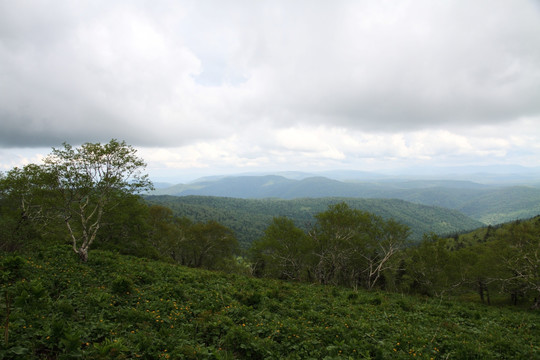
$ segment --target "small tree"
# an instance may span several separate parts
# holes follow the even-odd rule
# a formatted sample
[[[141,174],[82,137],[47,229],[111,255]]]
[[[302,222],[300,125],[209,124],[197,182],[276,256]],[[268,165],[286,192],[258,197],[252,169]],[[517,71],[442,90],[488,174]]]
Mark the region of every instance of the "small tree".
[[[104,219],[97,238],[93,247],[108,250],[117,251],[123,254],[149,258],[159,258],[158,250],[152,244],[151,233],[152,229],[148,221],[149,206],[140,196],[134,194],[132,195],[117,197],[111,202],[112,206],[104,210]],[[66,225],[62,224],[64,230]]]
[[[506,275],[502,279],[503,287],[506,292],[510,293],[513,303],[516,304],[519,295],[531,294],[534,299],[533,308],[540,308],[540,216],[529,221],[517,222],[513,223],[497,232],[495,243],[498,251],[500,264]]]
[[[369,221],[369,214],[355,209],[351,209],[346,203],[341,203],[329,206],[328,210],[320,213],[315,216],[317,220],[315,227],[310,233],[310,237],[313,239],[315,246],[314,252],[317,259],[313,272],[321,284],[344,284],[355,286],[359,276],[359,272],[363,271],[365,267],[357,265],[351,266],[356,254],[361,252],[364,245],[367,239],[366,232]]]
[[[346,203],[341,203],[329,206],[328,210],[316,215],[317,223],[309,235],[314,239],[315,253],[318,261],[314,268],[314,272],[320,283],[342,284],[354,287],[361,285],[371,290],[380,280],[384,272],[390,269],[390,261],[402,247],[408,237],[409,229],[404,225],[398,223],[391,219],[387,221],[371,213],[350,208]]]
[[[256,265],[255,270],[271,277],[290,280],[309,280],[309,276],[305,276],[304,272],[307,272],[309,263],[313,253],[313,242],[304,231],[294,225],[293,221],[285,217],[275,217],[270,225],[266,229],[263,237],[259,240],[255,241],[251,249],[252,256]]]
[[[458,286],[461,282],[458,259],[456,253],[448,250],[448,239],[442,238],[432,233],[430,234],[424,234],[424,238],[418,245],[413,248],[409,249],[405,267],[405,271],[404,282],[408,282],[408,289],[413,292],[430,296],[442,296],[449,291]]]
[[[196,267],[200,267],[213,270],[218,269],[228,259],[233,259],[234,255],[238,253],[239,247],[238,242],[232,230],[222,225],[215,221],[209,221],[205,223],[194,223],[189,230],[189,242],[184,245],[186,247],[183,249],[188,255],[188,266]]]
[[[88,251],[95,239],[102,224],[105,208],[113,208],[116,200],[124,195],[138,193],[151,189],[152,185],[147,176],[140,173],[146,165],[143,160],[136,156],[136,150],[125,143],[112,139],[108,144],[93,143],[86,143],[77,149],[64,142],[62,149],[53,148],[52,152],[44,161],[46,171],[54,176],[55,180],[54,189],[60,198],[60,211],[69,233],[74,251],[84,263],[88,258]]]
[[[36,238],[40,237],[46,229],[50,232],[52,215],[49,210],[53,208],[53,197],[50,191],[53,180],[52,176],[44,171],[43,167],[33,164],[29,164],[22,168],[13,168],[4,175],[0,173],[0,250],[14,250],[30,243]]]

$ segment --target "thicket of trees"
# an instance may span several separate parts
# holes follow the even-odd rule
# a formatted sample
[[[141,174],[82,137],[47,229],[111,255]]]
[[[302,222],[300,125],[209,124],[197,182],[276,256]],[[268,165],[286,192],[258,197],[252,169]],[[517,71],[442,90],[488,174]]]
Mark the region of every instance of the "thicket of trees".
[[[262,238],[254,243],[250,251],[254,275],[291,280],[323,283],[369,289],[375,288],[431,296],[457,295],[467,293],[477,293],[481,301],[490,304],[494,295],[506,294],[514,304],[524,300],[531,302],[533,307],[540,307],[540,216],[526,221],[516,221],[494,229],[490,227],[483,238],[476,237],[477,241],[466,246],[456,246],[456,240],[428,233],[419,244],[407,243],[408,228],[392,220],[386,221],[372,214],[349,208],[346,204],[340,203],[317,215],[317,222],[311,230],[306,232],[296,227],[291,220],[283,217],[274,219]]]
[[[238,243],[232,231],[216,222],[195,223],[183,218],[174,217],[171,210],[160,206],[148,206],[138,194],[152,187],[147,175],[143,174],[145,163],[136,156],[136,150],[125,143],[113,139],[108,144],[86,143],[76,149],[65,143],[62,149],[54,149],[41,165],[31,164],[21,168],[15,168],[0,176],[0,251],[14,251],[26,247],[37,247],[60,241],[70,243],[74,251],[83,262],[87,261],[90,247],[113,249],[126,254],[155,258],[169,259],[184,265],[212,269],[230,267],[238,250]]]
[[[54,149],[41,166],[33,164],[0,174],[0,251],[9,252],[61,242],[69,243],[82,261],[87,261],[90,247],[113,250],[137,256],[163,259],[187,266],[218,270],[250,272],[256,276],[369,289],[374,288],[433,296],[476,292],[482,302],[491,303],[495,294],[505,294],[515,303],[526,299],[538,307],[540,296],[540,217],[488,229],[482,234],[475,233],[467,242],[459,236],[447,239],[428,233],[419,244],[408,244],[409,228],[391,219],[387,220],[368,212],[352,208],[344,202],[333,204],[316,215],[314,225],[298,228],[291,218],[276,216],[266,228],[262,237],[254,242],[246,252],[242,252],[233,230],[219,223],[219,219],[197,222],[178,216],[168,207],[148,204],[138,195],[139,191],[150,188],[151,184],[143,173],[144,162],[136,156],[134,148],[112,139],[108,144],[85,144],[76,149],[65,143],[63,149]]]
[[[489,228],[482,239],[475,235],[476,242],[465,246],[455,246],[455,238],[441,238],[435,235],[429,235],[419,244],[405,250],[401,255],[401,264],[392,285],[394,289],[431,296],[441,296],[445,294],[459,294],[476,292],[482,302],[491,303],[494,295],[506,294],[514,304],[524,300],[531,303],[537,309],[540,305],[540,215],[532,219],[505,224],[496,229]]]
[[[297,227],[288,218],[275,218],[273,222],[267,229],[263,238],[253,244],[251,252],[256,274],[295,280],[317,281],[322,284],[341,285],[371,289],[384,280],[383,273],[393,268],[391,260],[405,244],[408,234],[408,228],[391,220],[386,221],[370,213],[350,208],[346,203],[339,203],[316,215],[317,221],[313,228],[306,233]]]
[[[9,246],[14,246],[21,240],[19,235],[23,229],[36,230],[37,227],[52,228],[53,223],[64,222],[74,251],[83,261],[87,261],[89,248],[95,240],[104,220],[104,215],[128,196],[152,188],[147,175],[141,174],[145,166],[144,161],[136,156],[136,150],[125,143],[113,139],[108,144],[86,143],[77,149],[66,143],[61,149],[53,148],[52,152],[44,160],[42,165],[30,164],[21,169],[15,168],[7,173],[0,186],[0,193],[12,223],[8,228]]]
[[[151,205],[148,209],[149,239],[152,245],[160,255],[170,259],[182,265],[210,269],[230,269],[234,264],[235,256],[240,252],[238,241],[231,230],[215,221],[201,222],[193,222],[186,218],[175,217],[171,209],[158,205]]]

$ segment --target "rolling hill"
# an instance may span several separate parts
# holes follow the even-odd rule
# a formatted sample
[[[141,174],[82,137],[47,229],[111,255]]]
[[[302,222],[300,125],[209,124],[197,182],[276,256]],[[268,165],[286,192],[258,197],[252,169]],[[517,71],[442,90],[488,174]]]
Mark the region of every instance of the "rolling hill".
[[[246,199],[260,199],[271,198],[288,199],[333,197],[399,199],[425,205],[443,207],[459,211],[466,215],[486,224],[495,224],[522,218],[527,218],[540,214],[540,187],[528,185],[513,186],[489,185],[461,180],[409,180],[389,179],[348,182],[321,177],[309,177],[294,179],[273,175],[264,176],[237,176],[207,179],[188,184],[181,184],[153,191],[152,195],[164,195],[185,196],[192,195],[228,197]]]
[[[232,229],[236,234],[240,242],[244,246],[261,237],[265,229],[271,222],[273,217],[284,216],[293,220],[299,228],[308,229],[314,222],[314,215],[327,210],[329,205],[345,201],[350,207],[373,213],[386,219],[392,218],[410,227],[411,231],[410,239],[416,241],[421,239],[424,233],[448,234],[478,228],[483,224],[464,215],[457,211],[444,208],[418,204],[396,199],[383,199],[331,198],[311,198],[287,200],[279,199],[247,199],[201,196],[148,196],[144,198],[150,203],[163,205],[171,208],[177,216],[184,216],[196,221],[215,220]]]

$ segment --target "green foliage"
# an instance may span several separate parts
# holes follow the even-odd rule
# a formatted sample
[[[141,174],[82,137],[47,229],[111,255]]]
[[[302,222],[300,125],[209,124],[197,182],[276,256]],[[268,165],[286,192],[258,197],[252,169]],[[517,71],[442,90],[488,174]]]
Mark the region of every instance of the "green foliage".
[[[512,223],[507,226],[500,228],[495,235],[496,239],[494,242],[498,248],[501,270],[506,273],[502,280],[504,288],[515,296],[520,294],[525,295],[529,293],[536,298],[535,307],[540,307],[540,217],[527,221],[520,221]]]
[[[255,242],[251,250],[255,274],[291,280],[315,281],[324,284],[344,285],[354,287],[361,286],[370,289],[381,283],[384,278],[384,272],[391,269],[392,259],[404,244],[408,235],[408,228],[392,220],[387,221],[370,213],[351,208],[345,203],[339,203],[314,216],[317,221],[308,234],[296,227],[290,218],[274,218],[273,222],[267,229],[263,238],[259,241]]]
[[[142,170],[146,165],[143,160],[136,156],[136,150],[125,143],[112,139],[108,144],[93,143],[86,143],[76,149],[65,142],[63,149],[53,148],[52,153],[44,159],[44,171],[54,177],[54,189],[58,197],[60,213],[67,227],[72,243],[74,251],[78,254],[82,261],[87,261],[88,251],[94,241],[103,222],[103,217],[108,207],[116,204],[125,196],[152,189],[152,185],[147,176],[142,174]]]
[[[313,261],[313,256],[314,244],[304,231],[295,226],[292,220],[284,217],[276,217],[265,231],[264,236],[259,240],[254,242],[250,250],[254,265],[254,273],[259,276],[267,276],[281,279],[310,281],[307,270]]]
[[[233,269],[236,262],[235,257],[239,252],[238,241],[231,230],[215,221],[199,222],[193,222],[186,218],[175,217],[171,209],[158,205],[151,205],[149,208],[147,222],[150,227],[149,239],[152,245],[163,257],[169,259],[186,266],[210,269]]]
[[[111,290],[113,294],[120,295],[128,295],[133,292],[134,286],[133,282],[129,279],[122,276],[118,276],[112,283],[111,286]]]
[[[435,235],[428,236],[417,246],[407,249],[402,255],[401,270],[395,275],[401,291],[440,296],[446,294],[466,296],[477,293],[480,301],[490,304],[495,297],[503,295],[514,304],[523,303],[536,308],[540,307],[540,278],[539,274],[540,264],[540,216],[526,221],[518,221],[493,227],[478,229],[468,234],[464,234],[451,238],[441,238]]]
[[[220,263],[223,259],[232,258],[238,251],[238,243],[232,231],[231,230],[215,221],[209,221],[205,223],[194,223],[189,230],[191,240],[183,245],[182,252],[187,254],[185,265],[196,267],[203,267],[209,269],[219,269]]]
[[[519,219],[526,219],[536,215],[540,214],[540,189],[534,187],[522,186],[514,186],[512,187],[506,187],[483,192],[471,197],[455,208],[464,213],[487,224],[498,224]]]
[[[233,230],[243,248],[248,248],[252,242],[262,237],[266,228],[272,223],[274,217],[286,217],[292,220],[297,227],[305,231],[309,230],[316,220],[315,215],[327,210],[329,206],[344,202],[351,208],[369,212],[381,217],[386,220],[391,219],[408,226],[411,230],[410,238],[414,241],[420,241],[424,233],[433,232],[440,234],[466,231],[480,227],[484,224],[471,219],[456,211],[437,207],[421,205],[401,200],[389,199],[329,198],[312,198],[288,200],[272,199],[247,199],[225,198],[205,196],[146,196],[145,199],[152,204],[162,205],[171,208],[176,216],[188,218],[193,221],[203,222],[214,220]]]
[[[11,285],[13,294],[27,294],[11,304],[10,329],[10,343],[0,343],[0,359],[137,359],[235,359],[239,358],[270,359],[378,358],[385,359],[435,358],[539,358],[540,352],[539,313],[516,308],[489,307],[478,304],[407,296],[389,293],[356,291],[338,287],[293,283],[199,270],[152,260],[119,255],[107,251],[93,250],[88,262],[82,264],[66,245],[42,250],[40,254],[26,254],[17,260],[1,253],[1,262],[19,270],[18,280]],[[1,309],[5,309],[4,300],[0,300]],[[130,294],[125,293],[126,286],[131,288]],[[59,290],[56,284],[66,284]]]
[[[82,261],[87,261],[88,250],[97,237],[99,230],[104,224],[104,215],[112,216],[114,207],[122,202],[126,203],[131,195],[153,188],[147,176],[140,173],[146,164],[136,156],[136,150],[125,143],[113,139],[108,144],[86,143],[76,149],[65,142],[62,149],[55,149],[45,158],[43,165],[30,164],[21,169],[15,168],[0,178],[0,214],[7,219],[0,222],[0,249],[13,250],[22,247],[16,242],[36,238],[31,233],[38,229],[53,233],[59,222],[65,224],[73,249],[80,257]]]
[[[433,234],[426,235],[423,241],[415,247],[408,250],[403,267],[407,270],[400,280],[400,289],[419,294],[431,296],[440,296],[450,290],[455,281],[458,276],[456,269],[458,266],[455,254],[448,250],[446,244],[446,240]]]
[[[116,251],[123,254],[156,259],[160,258],[160,250],[153,243],[151,223],[149,219],[149,206],[138,195],[124,195],[116,198],[113,205],[105,208],[102,225],[100,231],[93,246],[97,249]]]
[[[21,169],[17,168],[12,169],[4,175],[0,175],[0,250],[7,251],[14,251],[33,246],[37,243],[43,241],[43,237],[49,233],[54,233],[59,224],[53,216],[54,200],[51,190],[54,179],[52,175],[46,172],[38,165],[30,164]]]
[[[3,284],[8,284],[18,280],[23,277],[25,261],[21,256],[15,255],[4,257],[0,263],[0,277]]]

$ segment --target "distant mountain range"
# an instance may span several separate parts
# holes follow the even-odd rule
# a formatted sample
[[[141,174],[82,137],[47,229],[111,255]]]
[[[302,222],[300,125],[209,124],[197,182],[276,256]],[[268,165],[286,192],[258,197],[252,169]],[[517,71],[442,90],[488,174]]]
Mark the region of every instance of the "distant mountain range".
[[[535,178],[529,173],[524,177],[515,176],[514,183],[526,183],[526,185],[505,185],[509,180],[510,175],[489,173],[490,184],[462,180],[443,180],[423,178],[419,180],[398,178],[363,172],[334,172],[331,176],[351,179],[347,182],[320,176],[311,177],[304,173],[288,173],[280,175],[249,175],[205,178],[189,183],[160,188],[152,192],[151,195],[164,195],[185,196],[192,195],[226,197],[248,199],[262,199],[266,198],[287,199],[335,197],[352,198],[363,198],[398,199],[425,205],[442,207],[458,211],[485,224],[495,224],[518,219],[531,217],[540,214],[540,177]],[[493,182],[498,179],[498,184]]]
[[[401,182],[405,180],[456,180],[476,182],[481,184],[502,185],[532,185],[540,186],[540,167],[526,167],[518,165],[498,165],[492,166],[416,167],[412,167],[374,172],[358,170],[334,170],[309,172],[295,171],[265,172],[249,172],[223,175],[215,175],[202,177],[195,180],[186,180],[182,183],[194,183],[219,180],[228,177],[260,176],[275,175],[294,180],[301,180],[312,177],[324,177],[334,180],[349,182],[379,182],[394,181]],[[156,188],[171,187],[179,182],[154,182]]]

